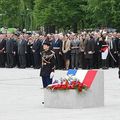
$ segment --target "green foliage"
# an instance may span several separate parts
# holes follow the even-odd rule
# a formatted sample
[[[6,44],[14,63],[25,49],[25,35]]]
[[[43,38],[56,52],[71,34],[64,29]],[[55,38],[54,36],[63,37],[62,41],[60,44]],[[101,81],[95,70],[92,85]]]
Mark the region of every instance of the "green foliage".
[[[119,11],[120,5],[119,0],[100,0],[102,1],[96,0],[89,0],[89,4],[88,11],[91,11],[89,12],[93,14],[90,17],[88,14],[88,18],[93,20],[90,21],[93,23],[90,23],[96,27],[100,26],[113,27],[119,27],[120,23],[119,21],[120,19],[120,14],[119,16],[120,9]],[[94,24],[93,22],[94,20]]]
[[[40,28],[42,26],[54,26],[58,29],[71,29],[76,26],[78,29],[85,28],[94,28],[102,26],[112,27],[120,29],[120,4],[119,0],[0,0],[0,26],[6,25],[6,26],[10,27],[14,27],[16,26],[21,28],[34,29]]]
[[[82,0],[76,0],[72,1],[64,0],[35,0],[34,15],[36,19],[37,23],[36,21],[37,26],[46,25],[54,25],[59,28],[66,28],[68,25],[69,27],[74,23],[79,23],[80,20],[85,18],[84,17],[86,1]]]
[[[18,10],[19,6],[18,5],[19,1],[17,0],[13,1],[11,0],[3,1],[5,0],[0,0],[0,6],[1,10],[0,8],[1,17],[3,18],[1,18],[4,25],[6,25],[13,26],[11,25],[17,26],[15,25],[19,23],[17,21],[18,19],[17,14],[19,11]],[[16,17],[16,22],[15,20]]]
[[[30,23],[30,21],[31,23],[30,18],[32,14],[32,10],[34,5],[33,3],[33,0],[0,0],[0,18],[1,22],[0,24],[1,28],[3,26],[14,27],[18,27],[22,28],[27,27],[29,30]]]

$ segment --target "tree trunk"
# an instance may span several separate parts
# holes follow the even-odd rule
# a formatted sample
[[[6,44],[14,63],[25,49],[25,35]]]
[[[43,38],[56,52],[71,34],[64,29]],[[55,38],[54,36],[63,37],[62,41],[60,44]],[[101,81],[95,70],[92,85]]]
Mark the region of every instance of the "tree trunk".
[[[74,33],[77,33],[77,26],[78,28],[77,23],[73,23],[73,24],[72,28]]]
[[[55,33],[55,25],[50,25],[49,28],[49,33]]]
[[[45,32],[46,34],[51,33],[55,33],[55,26],[53,25],[49,25],[45,26]]]

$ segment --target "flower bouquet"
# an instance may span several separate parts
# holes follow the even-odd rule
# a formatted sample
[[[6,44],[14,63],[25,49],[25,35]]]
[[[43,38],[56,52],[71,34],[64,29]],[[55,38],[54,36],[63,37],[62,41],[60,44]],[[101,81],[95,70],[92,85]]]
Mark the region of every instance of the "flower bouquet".
[[[85,84],[81,83],[80,80],[77,79],[73,76],[69,76],[71,75],[64,77],[66,78],[61,78],[61,80],[59,81],[56,80],[52,83],[54,84],[48,85],[48,87],[46,88],[53,90],[65,90],[76,89],[80,92],[84,91],[82,90],[87,90],[88,88]]]

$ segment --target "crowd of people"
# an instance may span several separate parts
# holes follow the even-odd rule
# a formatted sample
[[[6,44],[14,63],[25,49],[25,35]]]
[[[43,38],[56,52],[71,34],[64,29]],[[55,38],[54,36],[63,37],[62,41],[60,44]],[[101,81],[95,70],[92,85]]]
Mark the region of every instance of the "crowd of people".
[[[55,62],[56,68],[54,69],[66,69],[66,70],[70,68],[75,69],[80,69],[78,68],[85,69],[98,69],[100,68],[107,69],[110,67],[114,68],[119,66],[119,62],[120,42],[120,33],[114,32],[109,32],[105,30],[101,30],[103,31],[88,31],[90,32],[83,31],[77,34],[71,32],[71,33],[62,34],[64,33],[55,34],[47,34],[41,35],[43,34],[34,33],[28,34],[23,32],[18,34],[0,34],[0,67],[4,67],[11,68],[15,67],[22,68],[31,67],[35,69],[37,69],[41,68],[42,61],[41,54],[43,50],[43,45],[46,41],[50,43],[50,48],[55,54]],[[106,47],[104,46],[108,46],[109,51],[107,56],[104,60],[102,57],[102,53],[104,52],[103,47]]]

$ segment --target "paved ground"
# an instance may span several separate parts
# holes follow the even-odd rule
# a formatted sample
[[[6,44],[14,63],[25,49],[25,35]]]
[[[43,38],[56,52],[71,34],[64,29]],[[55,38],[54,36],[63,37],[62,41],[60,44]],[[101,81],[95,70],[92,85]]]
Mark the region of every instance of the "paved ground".
[[[0,120],[120,120],[120,79],[118,79],[118,69],[112,69],[106,70],[104,71],[105,79],[105,106],[103,107],[98,108],[80,109],[56,109],[44,108],[44,105],[41,104],[44,98],[43,97],[43,91],[40,77],[39,76],[39,70],[29,69],[23,69],[25,70],[15,68],[13,69],[8,69],[4,68],[6,69],[0,69]],[[59,73],[59,77],[63,76],[63,71],[56,71],[57,76]]]

